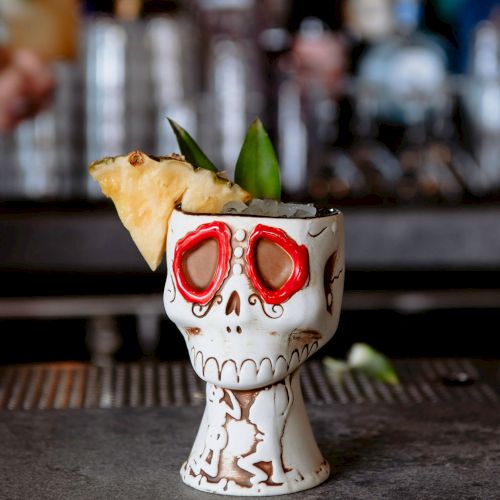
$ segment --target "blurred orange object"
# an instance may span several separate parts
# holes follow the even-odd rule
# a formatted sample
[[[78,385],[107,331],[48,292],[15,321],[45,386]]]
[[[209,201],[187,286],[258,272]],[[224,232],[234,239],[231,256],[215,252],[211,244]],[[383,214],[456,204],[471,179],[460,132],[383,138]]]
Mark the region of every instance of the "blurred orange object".
[[[16,48],[30,49],[45,59],[51,60],[72,59],[76,56],[78,35],[79,7],[79,2],[75,0],[1,0],[0,5],[0,16],[7,29],[7,42],[9,46]]]

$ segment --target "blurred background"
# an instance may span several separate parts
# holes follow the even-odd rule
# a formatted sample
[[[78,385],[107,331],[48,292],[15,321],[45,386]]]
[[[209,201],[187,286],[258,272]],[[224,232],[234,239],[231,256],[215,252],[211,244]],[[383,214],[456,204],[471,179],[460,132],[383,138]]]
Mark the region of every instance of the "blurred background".
[[[188,359],[182,339],[164,313],[161,296],[165,281],[165,266],[151,274],[110,204],[86,173],[90,161],[139,149],[159,155],[178,150],[165,118],[173,117],[195,137],[213,161],[231,174],[248,124],[259,115],[277,147],[286,199],[336,205],[345,212],[347,268],[345,296],[339,331],[325,352],[341,357],[353,342],[365,341],[389,355],[401,357],[464,356],[499,357],[500,289],[500,3],[490,0],[308,0],[144,0],[89,1],[63,0],[0,0],[0,206],[0,364],[78,360],[105,366],[116,361]],[[46,76],[38,101],[8,99],[7,81],[18,54],[37,58],[17,65]]]

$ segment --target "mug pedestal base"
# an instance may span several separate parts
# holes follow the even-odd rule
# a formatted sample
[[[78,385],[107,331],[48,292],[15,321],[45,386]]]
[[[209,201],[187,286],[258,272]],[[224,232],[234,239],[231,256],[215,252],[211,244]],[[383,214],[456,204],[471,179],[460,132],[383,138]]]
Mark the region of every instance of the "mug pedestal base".
[[[205,412],[194,444],[188,459],[183,465],[180,472],[183,482],[202,491],[220,494],[247,496],[265,496],[286,494],[314,487],[326,480],[330,471],[329,464],[322,456],[315,441],[306,412],[301,391],[299,369],[278,383],[262,388],[242,391],[226,389],[207,383],[207,396]]]

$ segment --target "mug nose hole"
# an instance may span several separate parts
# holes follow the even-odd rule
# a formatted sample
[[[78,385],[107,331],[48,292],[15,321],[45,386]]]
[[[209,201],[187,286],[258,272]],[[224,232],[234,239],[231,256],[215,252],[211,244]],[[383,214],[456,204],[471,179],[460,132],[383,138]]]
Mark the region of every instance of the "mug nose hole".
[[[238,317],[240,313],[241,302],[240,297],[237,291],[233,291],[230,296],[226,306],[225,315],[229,315],[234,312]]]

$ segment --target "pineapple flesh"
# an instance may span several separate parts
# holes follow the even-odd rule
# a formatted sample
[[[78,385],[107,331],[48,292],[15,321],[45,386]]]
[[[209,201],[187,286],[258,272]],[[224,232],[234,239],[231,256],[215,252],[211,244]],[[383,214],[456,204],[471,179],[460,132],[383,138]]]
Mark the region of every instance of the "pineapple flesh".
[[[169,218],[175,206],[181,204],[183,211],[195,213],[219,213],[228,201],[248,202],[252,196],[239,186],[208,170],[195,168],[178,155],[163,157],[151,157],[140,151],[134,151],[127,156],[109,157],[92,163],[89,169],[90,174],[99,184],[104,195],[112,199],[122,223],[130,233],[133,240],[144,258],[152,270],[156,270],[162,260],[165,250]]]

